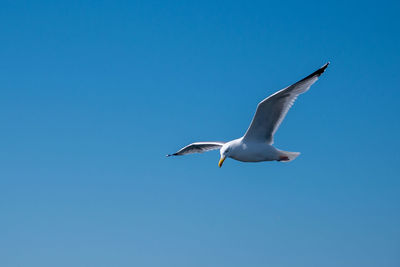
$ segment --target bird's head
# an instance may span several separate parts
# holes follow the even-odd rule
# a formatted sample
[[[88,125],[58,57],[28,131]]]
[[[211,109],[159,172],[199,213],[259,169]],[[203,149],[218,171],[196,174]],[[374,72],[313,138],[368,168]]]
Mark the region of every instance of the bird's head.
[[[223,162],[225,161],[226,157],[229,157],[231,148],[229,145],[230,144],[225,144],[220,150],[220,159],[218,165],[220,167],[222,167]]]

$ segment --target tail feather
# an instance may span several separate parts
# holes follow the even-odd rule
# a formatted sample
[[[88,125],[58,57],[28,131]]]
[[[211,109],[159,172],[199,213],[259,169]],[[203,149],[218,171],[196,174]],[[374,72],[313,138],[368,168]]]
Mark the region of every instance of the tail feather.
[[[289,162],[293,160],[299,156],[300,154],[300,152],[292,152],[284,151],[280,151],[280,159],[279,161]]]

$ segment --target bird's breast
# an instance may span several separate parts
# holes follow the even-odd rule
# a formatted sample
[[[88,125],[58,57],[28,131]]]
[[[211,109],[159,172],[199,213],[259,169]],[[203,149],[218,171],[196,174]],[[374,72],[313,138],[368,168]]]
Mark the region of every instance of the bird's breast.
[[[277,160],[279,156],[276,148],[270,145],[263,143],[242,143],[235,147],[232,151],[230,157],[236,160],[246,162],[251,162],[268,161]]]

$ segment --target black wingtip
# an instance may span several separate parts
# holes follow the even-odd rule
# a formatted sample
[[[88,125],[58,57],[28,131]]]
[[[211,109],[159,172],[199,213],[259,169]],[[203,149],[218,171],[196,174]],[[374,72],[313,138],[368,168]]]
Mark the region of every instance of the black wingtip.
[[[323,72],[324,74],[324,72],[330,63],[329,61],[320,68],[311,74],[299,81],[300,82],[301,82],[315,76],[319,77]]]
[[[315,75],[320,76],[323,72],[324,74],[324,72],[330,63],[329,61],[325,64],[319,69],[309,76],[313,76]]]
[[[328,66],[329,66],[330,62],[329,61],[323,65],[323,66],[319,69],[323,71],[322,72],[321,75],[325,70]]]

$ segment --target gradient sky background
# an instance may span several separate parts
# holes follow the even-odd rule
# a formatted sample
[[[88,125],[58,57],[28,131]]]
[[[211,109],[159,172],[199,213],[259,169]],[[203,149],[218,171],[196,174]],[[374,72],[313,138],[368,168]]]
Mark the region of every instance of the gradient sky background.
[[[2,267],[33,266],[44,267],[117,266],[170,267],[191,266],[305,266],[400,266],[400,122],[399,33],[399,1],[176,1],[81,1],[2,1],[0,11],[0,261]],[[300,97],[277,132],[275,146],[285,150],[303,152],[294,162],[245,164],[227,159],[222,169],[217,168],[219,152],[165,159],[166,155],[193,141],[228,140],[239,137],[245,132],[259,101],[270,94],[302,78],[331,60],[329,68],[308,93]]]

